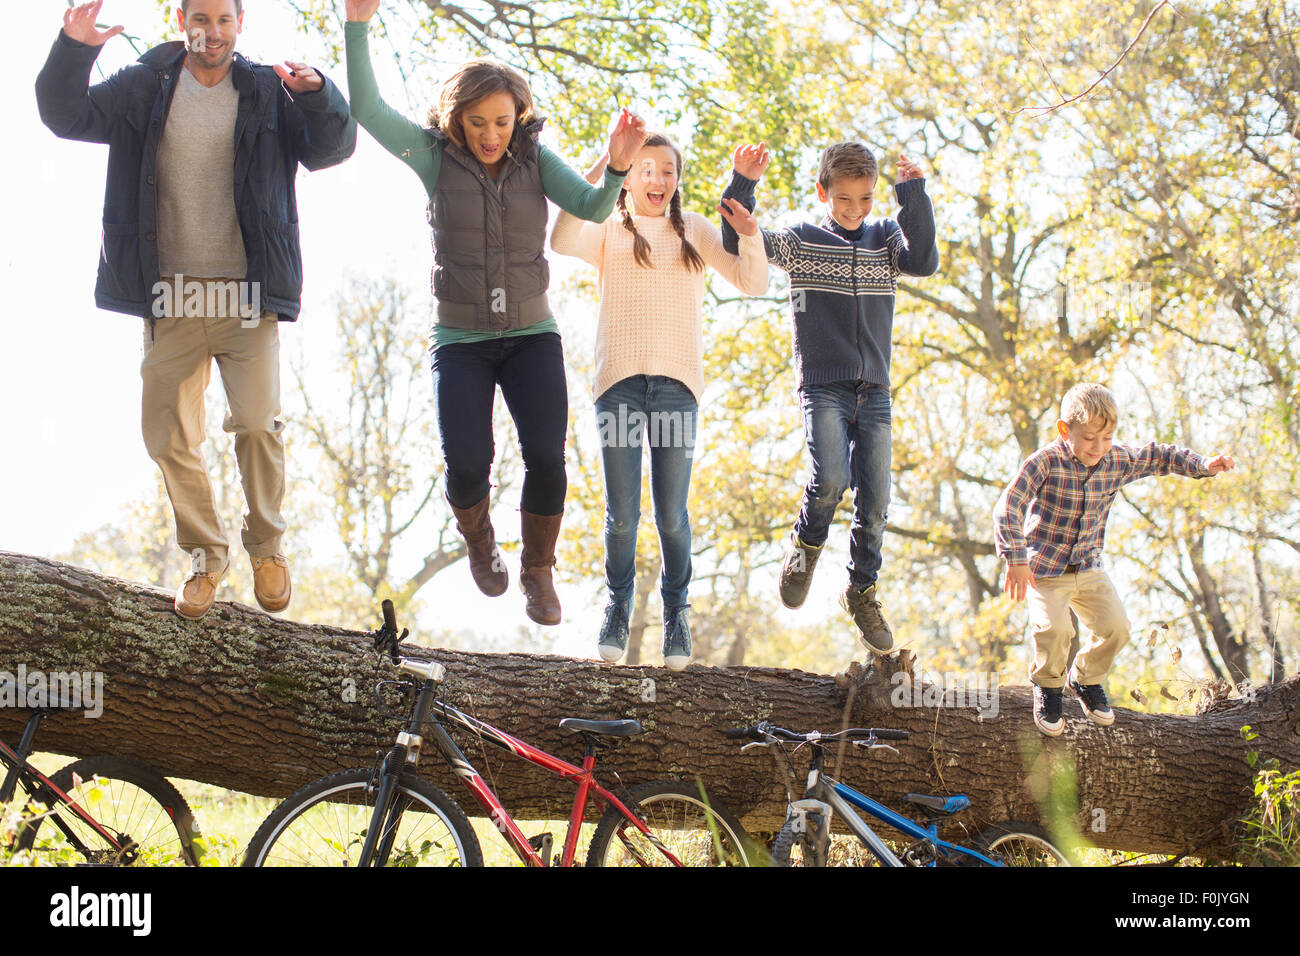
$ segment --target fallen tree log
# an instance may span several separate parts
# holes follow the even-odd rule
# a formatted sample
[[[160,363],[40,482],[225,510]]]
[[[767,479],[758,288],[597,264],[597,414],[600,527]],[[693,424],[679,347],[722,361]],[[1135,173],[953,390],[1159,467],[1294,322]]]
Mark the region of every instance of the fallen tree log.
[[[443,697],[460,709],[576,763],[581,746],[557,727],[560,717],[639,719],[646,732],[603,756],[598,768],[605,783],[696,775],[756,833],[777,828],[785,805],[784,772],[766,751],[742,753],[721,731],[765,719],[796,730],[882,725],[910,730],[912,737],[897,753],[849,750],[832,772],[893,807],[905,792],[966,793],[974,803],[972,827],[999,820],[1041,821],[1053,805],[1063,805],[1088,841],[1105,848],[1218,857],[1230,852],[1233,825],[1251,805],[1250,748],[1289,767],[1300,765],[1300,677],[1258,690],[1253,703],[1223,702],[1197,717],[1148,714],[1116,707],[1117,725],[1107,731],[1085,722],[1068,700],[1066,735],[1048,742],[1032,728],[1028,687],[999,687],[995,714],[898,692],[910,655],[882,668],[834,676],[762,667],[690,667],[682,672],[530,654],[479,654],[412,647],[412,656],[436,658],[448,668]],[[102,715],[93,720],[69,713],[43,723],[38,749],[77,756],[111,752],[136,757],[166,774],[276,798],[337,769],[372,765],[376,750],[390,747],[401,722],[375,707],[375,681],[393,675],[360,632],[277,619],[240,604],[220,603],[199,623],[175,616],[169,593],[56,562],[0,551],[0,672],[17,673],[97,672],[103,675]],[[518,819],[564,819],[572,800],[573,786],[460,732],[459,745]],[[430,747],[420,770],[474,814],[478,809]],[[0,739],[15,743],[27,714],[0,706]],[[1259,736],[1248,746],[1240,730],[1248,723]]]

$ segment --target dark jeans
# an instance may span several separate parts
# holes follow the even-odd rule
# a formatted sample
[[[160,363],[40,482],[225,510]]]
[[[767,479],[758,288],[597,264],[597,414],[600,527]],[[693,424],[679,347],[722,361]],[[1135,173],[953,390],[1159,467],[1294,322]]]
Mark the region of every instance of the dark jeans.
[[[568,418],[567,389],[561,338],[556,332],[505,337],[482,342],[446,344],[433,352],[432,367],[448,499],[457,508],[470,508],[490,493],[489,475],[495,452],[492,425],[493,402],[498,384],[516,426],[525,468],[521,504],[522,510],[543,516],[562,513],[567,487],[564,450]]]
[[[851,382],[837,382],[826,385],[806,386],[799,391],[806,437],[812,462],[812,476],[805,489],[795,531],[805,544],[819,548],[826,541],[831,521],[844,491],[851,486],[855,490],[850,542],[850,583],[859,589],[874,584],[882,562],[881,551],[890,491],[891,463],[891,401],[888,388]]]
[[[651,492],[662,557],[661,592],[664,608],[685,606],[691,574],[691,533],[687,504],[695,439],[697,404],[692,392],[677,379],[655,375],[636,375],[621,380],[597,397],[595,404],[606,491],[605,541],[606,549],[606,584],[612,599],[630,609],[635,587],[635,559],[641,497],[642,445],[649,444]]]

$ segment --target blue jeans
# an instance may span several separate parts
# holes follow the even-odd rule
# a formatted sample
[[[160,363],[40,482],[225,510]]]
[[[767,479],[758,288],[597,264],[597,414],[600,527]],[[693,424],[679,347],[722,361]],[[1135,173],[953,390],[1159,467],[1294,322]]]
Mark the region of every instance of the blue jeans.
[[[635,555],[640,511],[642,442],[650,444],[650,484],[662,556],[661,592],[665,608],[685,605],[692,572],[690,551],[691,539],[687,502],[695,440],[697,404],[692,392],[679,381],[663,376],[638,375],[623,379],[601,394],[595,403],[606,490],[605,544],[606,548],[606,584],[612,599],[630,609],[635,585]]]
[[[506,337],[474,343],[443,344],[433,352],[432,367],[448,499],[457,508],[468,509],[490,493],[489,477],[495,450],[492,423],[494,399],[498,384],[516,426],[525,470],[521,499],[521,510],[539,515],[561,514],[566,496],[565,447],[568,413],[566,380],[561,337],[550,332]]]
[[[803,386],[800,395],[805,434],[812,461],[812,476],[805,488],[794,531],[805,544],[819,548],[825,543],[833,516],[846,488],[854,488],[854,507],[851,527],[849,572],[851,586],[864,589],[875,582],[882,562],[881,552],[890,492],[891,466],[891,401],[888,388],[857,382],[837,382],[824,385]]]

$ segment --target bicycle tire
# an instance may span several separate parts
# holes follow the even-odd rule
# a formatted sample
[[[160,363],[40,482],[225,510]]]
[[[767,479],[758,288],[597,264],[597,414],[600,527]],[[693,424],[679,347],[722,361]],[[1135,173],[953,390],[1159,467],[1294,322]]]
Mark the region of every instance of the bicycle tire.
[[[376,794],[369,786],[373,770],[358,768],[336,773],[312,782],[287,798],[264,820],[250,841],[241,864],[246,867],[279,866],[356,866],[371,818]],[[394,800],[407,800],[393,847],[400,847],[385,865],[392,866],[483,866],[481,847],[465,813],[450,795],[408,771],[402,773]],[[424,809],[413,813],[415,805]]]
[[[798,834],[793,831],[793,821],[787,820],[778,833],[773,843],[771,851],[771,866],[776,867],[800,867],[807,866],[808,854],[804,834]]]
[[[975,847],[983,854],[1008,866],[1072,866],[1068,855],[1052,844],[1045,830],[1038,825],[1014,821],[1008,821],[987,827],[976,840]]]
[[[49,777],[52,783],[78,802],[104,828],[129,838],[127,847],[115,848],[76,814],[64,811],[58,816],[88,849],[90,855],[83,861],[88,864],[165,866],[174,865],[198,866],[204,852],[200,833],[188,803],[170,782],[148,766],[123,757],[100,755],[74,761]],[[57,826],[46,816],[21,827],[15,845],[18,850],[32,850],[39,835],[59,833]],[[95,778],[102,778],[105,784],[101,787]]]
[[[632,788],[625,803],[649,828],[654,835],[686,866],[756,866],[752,841],[735,816],[710,795],[695,784],[678,781],[655,781]],[[593,834],[586,861],[588,867],[619,866],[674,866],[617,808],[610,807],[603,814]]]

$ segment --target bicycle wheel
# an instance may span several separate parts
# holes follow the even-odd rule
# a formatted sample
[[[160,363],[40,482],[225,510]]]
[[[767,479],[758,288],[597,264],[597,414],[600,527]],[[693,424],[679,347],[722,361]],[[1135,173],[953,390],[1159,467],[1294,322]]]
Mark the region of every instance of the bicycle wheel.
[[[674,781],[660,781],[641,785],[632,789],[626,804],[647,826],[654,838],[685,866],[754,866],[752,843],[744,829],[732,814],[694,784]],[[609,807],[602,816],[593,834],[586,862],[586,866],[676,866],[639,828],[615,808]]]
[[[242,865],[246,867],[281,866],[356,866],[371,822],[377,791],[369,786],[373,771],[359,768],[333,774],[309,784],[283,801],[260,826],[248,845]],[[479,842],[463,810],[443,791],[409,772],[403,772],[393,804],[401,813],[387,866],[483,866]]]
[[[1066,854],[1051,843],[1045,830],[1037,825],[1017,822],[1004,822],[990,827],[983,831],[978,838],[975,846],[981,853],[1007,866],[1021,867],[1044,866],[1072,866]]]
[[[65,808],[50,808],[86,848],[80,861],[88,864],[168,866],[198,864],[203,852],[200,834],[188,804],[172,784],[151,768],[122,757],[98,756],[77,760],[51,775],[50,781],[118,839],[116,847],[74,812]],[[57,836],[61,831],[48,815],[23,826],[17,836],[16,849],[32,851],[38,837]]]

